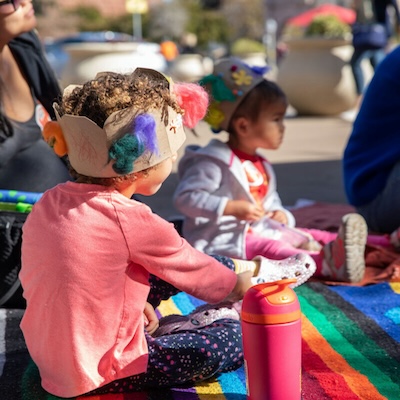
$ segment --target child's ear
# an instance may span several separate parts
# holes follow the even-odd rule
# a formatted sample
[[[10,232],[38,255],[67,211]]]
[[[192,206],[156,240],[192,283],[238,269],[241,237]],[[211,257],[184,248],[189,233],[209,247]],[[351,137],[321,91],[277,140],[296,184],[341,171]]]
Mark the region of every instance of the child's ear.
[[[249,132],[249,125],[250,127],[249,121],[247,118],[243,117],[238,117],[240,118],[236,118],[233,122],[233,126],[237,135],[243,137],[247,136]]]

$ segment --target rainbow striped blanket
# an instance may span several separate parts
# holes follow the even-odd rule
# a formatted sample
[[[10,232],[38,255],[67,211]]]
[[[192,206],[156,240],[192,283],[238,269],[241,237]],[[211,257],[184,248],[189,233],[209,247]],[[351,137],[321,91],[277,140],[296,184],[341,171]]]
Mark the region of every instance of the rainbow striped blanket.
[[[374,400],[386,399],[393,400],[400,399],[400,283],[382,283],[364,287],[342,286],[328,286],[318,282],[309,282],[295,289],[300,301],[302,312],[302,331],[303,343],[302,366],[302,384],[303,400],[351,400],[355,399]],[[22,314],[22,310],[0,310],[0,399],[9,400],[53,400],[57,398],[46,393],[41,389],[38,374],[30,363],[18,325]],[[90,400],[246,400],[246,390],[245,373],[242,368],[234,372],[223,374],[216,379],[193,386],[143,393],[89,397],[81,397]],[[188,313],[202,302],[182,293],[160,305],[158,311],[160,315]]]

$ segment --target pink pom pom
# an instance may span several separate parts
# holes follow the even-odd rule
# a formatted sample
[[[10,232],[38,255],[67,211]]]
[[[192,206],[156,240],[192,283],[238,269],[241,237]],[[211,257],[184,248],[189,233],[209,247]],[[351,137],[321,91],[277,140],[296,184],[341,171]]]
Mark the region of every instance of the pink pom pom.
[[[174,83],[173,90],[177,98],[177,100],[180,106],[185,112],[183,116],[183,124],[190,128],[194,128],[200,120],[204,118],[207,112],[209,101],[209,97],[205,89],[200,85],[192,83]]]

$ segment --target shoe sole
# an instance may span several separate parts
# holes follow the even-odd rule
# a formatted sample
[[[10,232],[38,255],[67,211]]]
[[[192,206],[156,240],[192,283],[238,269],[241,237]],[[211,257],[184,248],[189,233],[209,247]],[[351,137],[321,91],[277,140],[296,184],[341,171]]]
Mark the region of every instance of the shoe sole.
[[[358,214],[354,213],[345,215],[342,219],[343,229],[344,227],[343,240],[346,254],[345,263],[345,280],[352,283],[357,283],[363,278],[365,271],[365,247],[367,240],[368,230],[367,225],[363,217]]]
[[[262,257],[257,257],[253,260],[261,259],[265,259],[265,275],[263,278],[263,272],[256,277],[252,278],[254,284],[277,281],[284,279],[296,279],[296,282],[289,285],[292,288],[299,286],[307,281],[316,271],[316,264],[310,255],[304,253],[300,253],[296,255],[282,260],[269,260]]]

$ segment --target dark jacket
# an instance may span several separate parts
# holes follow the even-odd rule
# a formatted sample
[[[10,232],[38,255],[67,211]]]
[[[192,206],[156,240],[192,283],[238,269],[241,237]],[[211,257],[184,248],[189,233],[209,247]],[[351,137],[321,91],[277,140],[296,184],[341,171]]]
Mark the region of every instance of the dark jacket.
[[[28,82],[33,90],[36,97],[42,104],[53,119],[55,116],[52,107],[53,102],[61,95],[61,90],[55,75],[46,58],[43,49],[42,44],[34,31],[32,31],[21,35],[10,42],[9,47]]]

